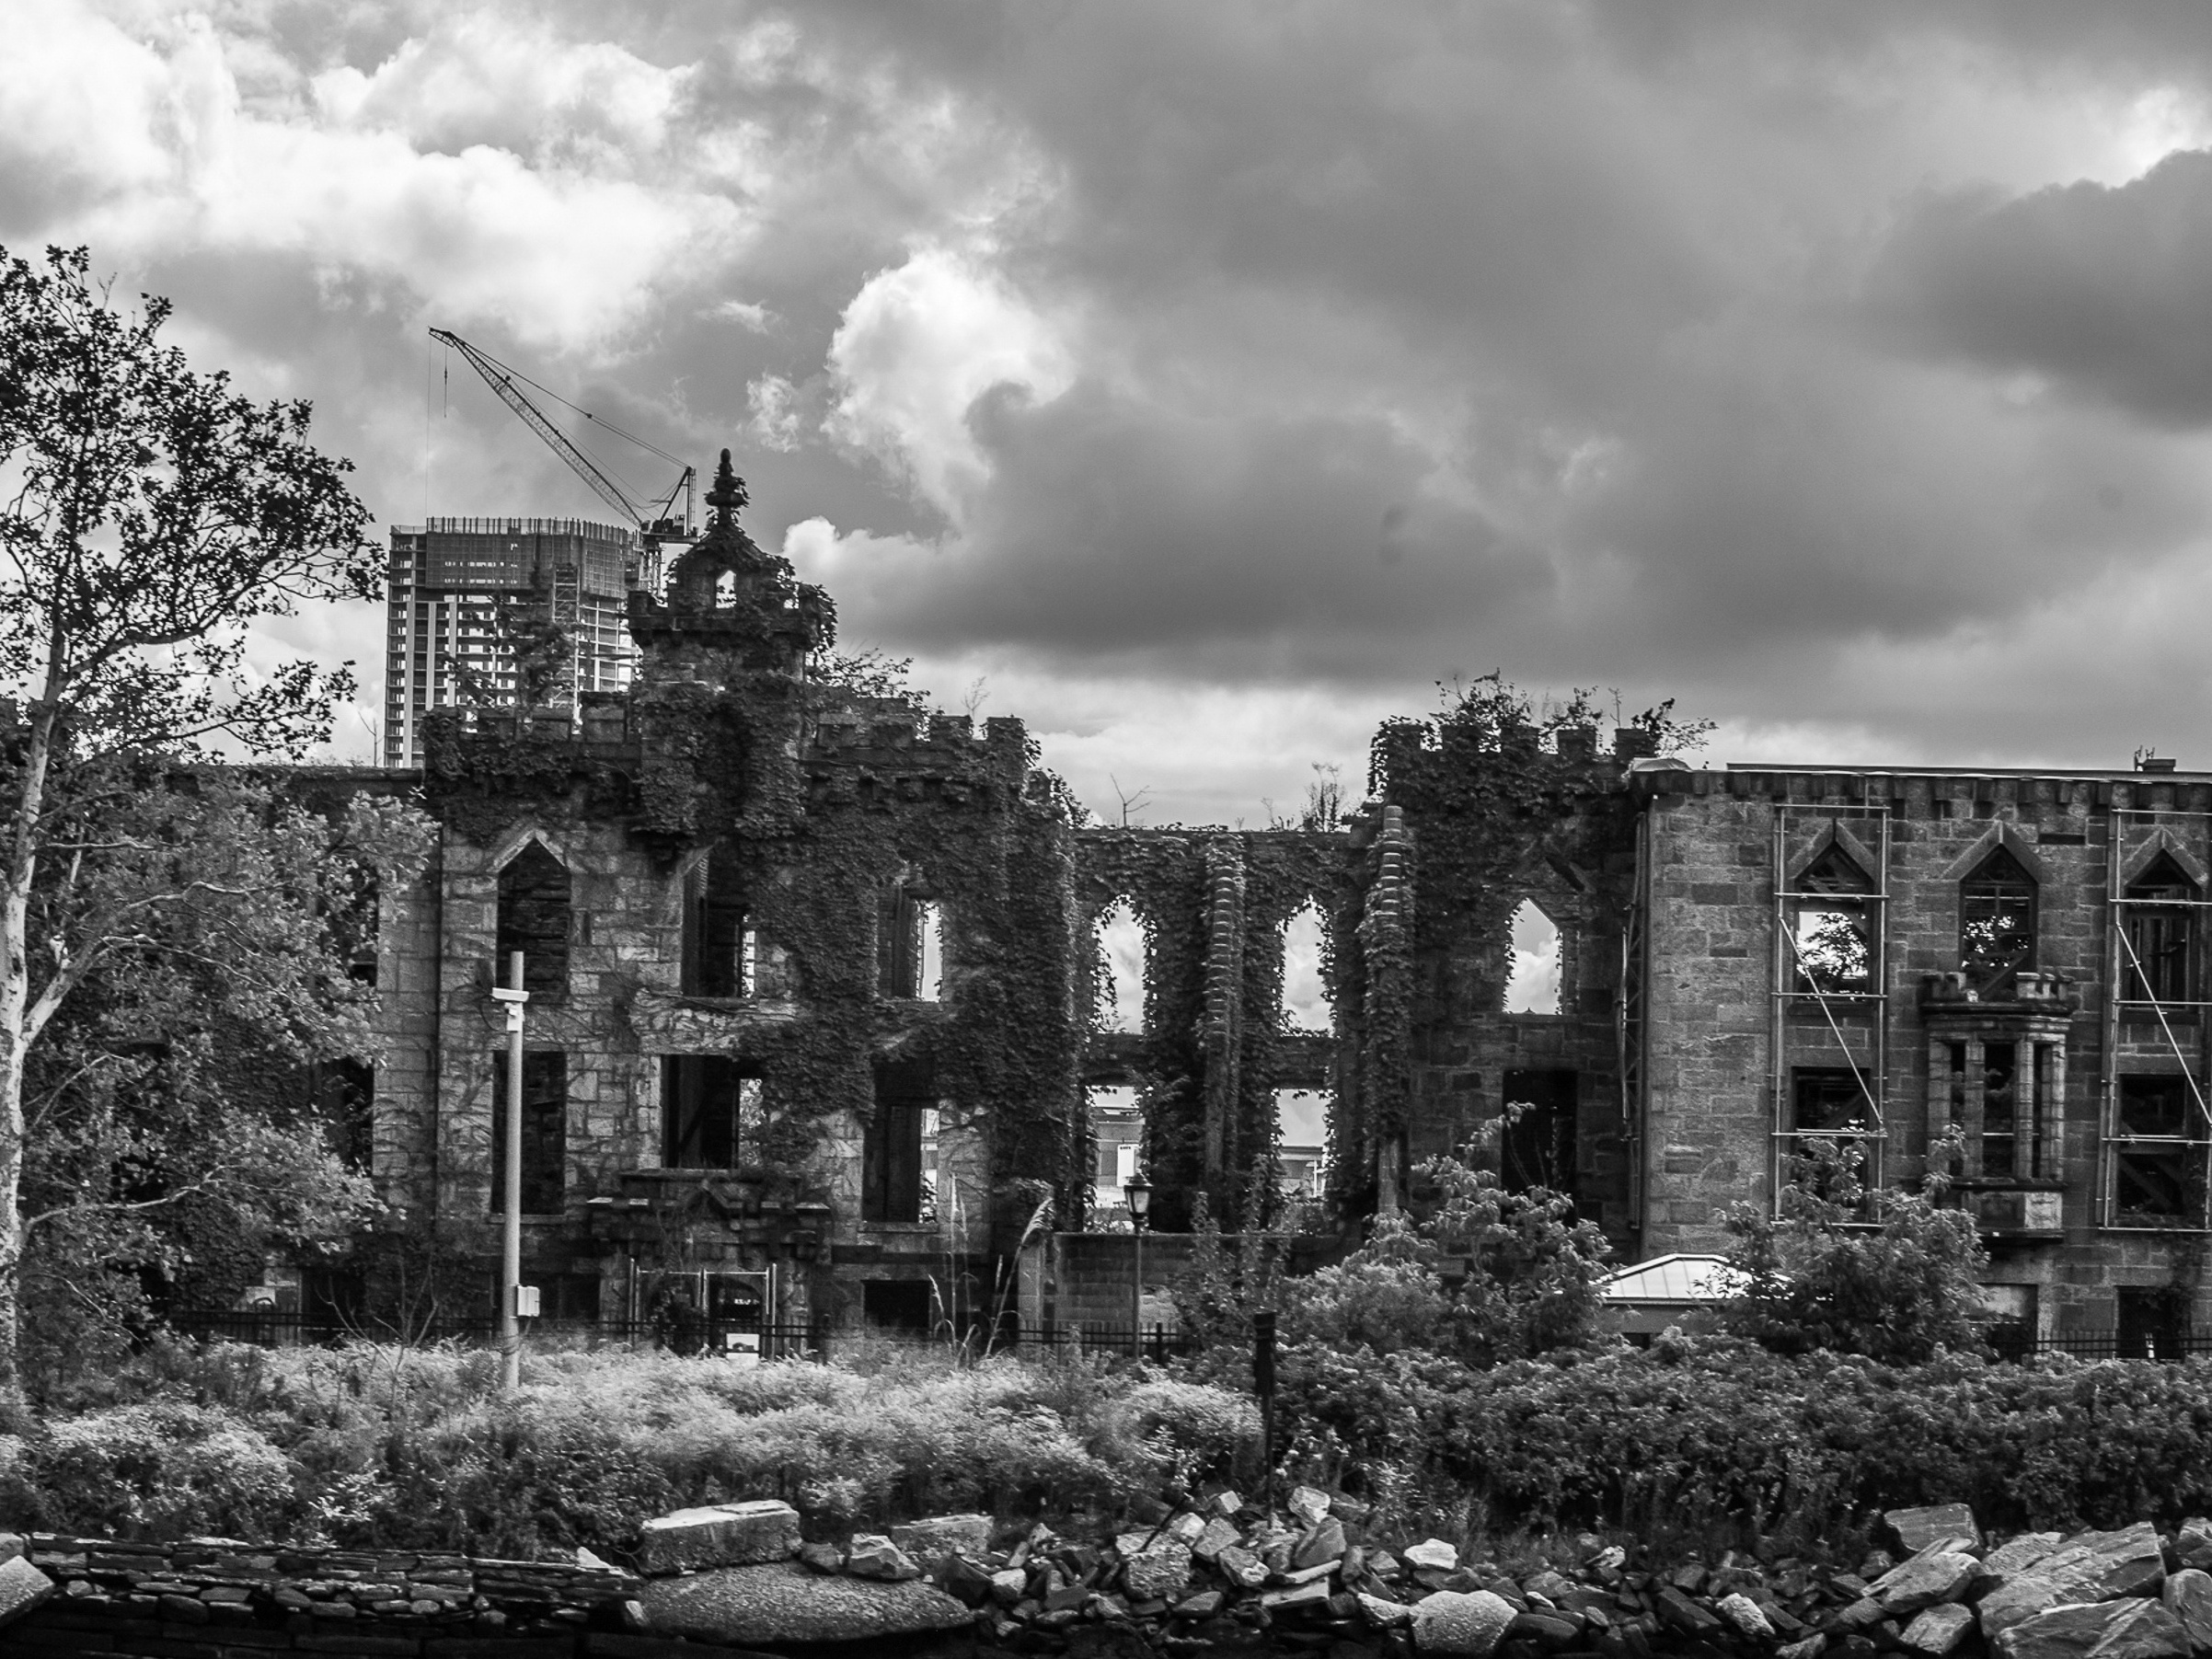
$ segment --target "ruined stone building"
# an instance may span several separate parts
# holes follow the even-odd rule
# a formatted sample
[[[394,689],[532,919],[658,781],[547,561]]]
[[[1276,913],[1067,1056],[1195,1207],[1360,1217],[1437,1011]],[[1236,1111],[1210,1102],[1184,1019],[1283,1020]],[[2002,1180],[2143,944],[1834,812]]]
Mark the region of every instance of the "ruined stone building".
[[[490,1271],[504,1088],[503,1024],[490,989],[513,950],[526,958],[524,1269],[551,1318],[644,1319],[672,1285],[792,1325],[1071,1318],[1036,1261],[1042,1234],[1081,1230],[1134,1165],[1150,1174],[1156,1227],[1300,1228],[1348,1237],[1375,1210],[1423,1202],[1422,1161],[1507,1118],[1493,1156],[1507,1184],[1563,1191],[1630,1261],[1718,1246],[1728,1204],[1773,1204],[1807,1152],[1854,1150],[1879,1181],[1913,1182],[1940,1158],[1990,1242],[1993,1308],[2042,1328],[2172,1324],[2196,1297],[2206,1218],[2205,938],[2212,776],[1688,766],[1651,755],[1648,734],[1452,719],[1389,723],[1376,737],[1370,801],[1342,822],[1265,830],[1083,827],[1016,720],[933,715],[810,674],[834,631],[834,602],[743,535],[726,465],[710,532],[674,564],[664,596],[628,594],[635,678],[553,709],[424,708],[418,767],[386,773],[386,787],[416,790],[441,827],[433,863],[413,890],[384,894],[376,967],[386,1026],[374,1062],[373,1171],[404,1223]],[[1287,932],[1317,940],[1327,994],[1285,989]],[[1285,1145],[1323,1147],[1318,1204],[1285,1193]],[[1143,985],[1109,989],[1115,952]],[[1301,1100],[1325,1128],[1287,1133]]]

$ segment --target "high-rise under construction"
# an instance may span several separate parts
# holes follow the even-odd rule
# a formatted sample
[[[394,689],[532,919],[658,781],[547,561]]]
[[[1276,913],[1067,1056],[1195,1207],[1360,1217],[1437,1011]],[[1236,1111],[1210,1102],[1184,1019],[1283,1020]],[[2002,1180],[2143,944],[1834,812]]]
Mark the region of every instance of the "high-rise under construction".
[[[656,561],[635,529],[570,519],[431,518],[424,525],[393,527],[388,583],[384,760],[390,766],[421,765],[420,726],[426,709],[466,703],[512,704],[518,699],[517,636],[543,639],[547,624],[564,633],[546,701],[573,708],[577,691],[611,690],[628,685],[635,652],[626,627],[628,593],[652,582]]]

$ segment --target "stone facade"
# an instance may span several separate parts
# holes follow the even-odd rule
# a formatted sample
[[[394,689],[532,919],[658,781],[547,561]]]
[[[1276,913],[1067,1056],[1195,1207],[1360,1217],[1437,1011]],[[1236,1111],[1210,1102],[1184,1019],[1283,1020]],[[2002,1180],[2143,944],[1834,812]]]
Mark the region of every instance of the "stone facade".
[[[2212,778],[2165,772],[1794,771],[1739,766],[1722,772],[1653,771],[1634,778],[1648,958],[1638,1031],[1643,1047],[1642,1253],[1716,1247],[1722,1206],[1743,1196],[1770,1202],[1788,1158],[1844,1114],[1880,1131],[1863,1142],[1884,1181],[1915,1183],[1939,1159],[1990,1244],[1994,1308],[2044,1330],[2113,1329],[2151,1339],[2185,1323],[2202,1296],[2206,1176],[2205,911]],[[1837,994],[1835,964],[1796,961],[1827,917],[1841,915],[1867,941]],[[1859,872],[1858,892],[1833,898],[1808,892],[1826,870]],[[1828,995],[1809,996],[1808,977],[1829,980]]]
[[[1805,1151],[1862,1152],[1884,1181],[1915,1181],[1941,1157],[1992,1244],[1999,1309],[2035,1326],[2172,1328],[2196,1295],[2206,1224],[2204,900],[2212,868],[2212,780],[2193,775],[1684,768],[1631,727],[1601,754],[1594,730],[1454,732],[1449,721],[1393,723],[1377,737],[1374,800],[1342,822],[1263,830],[1079,828],[1018,720],[933,715],[818,677],[835,607],[737,527],[742,488],[724,469],[715,525],[674,570],[667,599],[631,598],[638,678],[568,710],[447,710],[426,716],[421,770],[377,775],[376,787],[416,791],[440,825],[434,859],[414,888],[382,895],[372,1165],[402,1238],[447,1250],[490,1306],[505,1033],[494,985],[525,954],[524,1271],[548,1317],[633,1322],[705,1314],[741,1323],[968,1325],[1006,1305],[1051,1323],[1096,1319],[1124,1281],[1103,1255],[1043,1241],[1084,1228],[1098,1169],[1087,1091],[1113,1088],[1139,1104],[1155,1228],[1187,1232],[1201,1207],[1228,1231],[1326,1233],[1423,1196],[1418,1166],[1501,1124],[1491,1151],[1507,1184],[1564,1189],[1629,1261],[1718,1246],[1728,1203],[1772,1202]],[[1301,1089],[1329,1100],[1327,1200],[1296,1201],[1280,1185],[1282,1097]],[[1144,1018],[1129,1030],[1100,1019],[1099,921],[1125,905],[1144,930]],[[1319,915],[1331,1009],[1325,1031],[1294,1030],[1284,1011],[1285,927],[1308,905]],[[1516,1005],[1515,920],[1549,933],[1547,997]],[[2129,950],[2158,1001],[2112,996]]]

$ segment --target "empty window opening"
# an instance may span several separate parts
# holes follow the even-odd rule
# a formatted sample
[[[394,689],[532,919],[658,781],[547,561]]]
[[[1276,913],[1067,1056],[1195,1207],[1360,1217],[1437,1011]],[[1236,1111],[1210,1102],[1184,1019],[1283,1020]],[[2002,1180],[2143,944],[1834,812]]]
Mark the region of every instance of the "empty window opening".
[[[524,1054],[521,1208],[524,1214],[558,1214],[565,1204],[566,1053],[541,1051]],[[493,1214],[504,1214],[505,1178],[508,1118],[508,1061],[503,1052],[493,1059],[491,1192],[490,1208]]]
[[[507,985],[511,954],[519,950],[524,955],[524,988],[534,996],[563,994],[567,990],[571,907],[570,874],[542,843],[533,840],[499,873],[495,981]]]
[[[1978,1297],[1985,1322],[1984,1338],[1999,1357],[2014,1361],[2024,1360],[2033,1353],[2038,1328],[2038,1287],[2032,1284],[1985,1285],[1978,1287]]]
[[[2202,895],[2196,885],[2167,854],[2161,853],[2137,881],[2126,887],[2123,917],[2128,959],[2125,964],[2126,1000],[2186,1004],[2198,998],[2195,941],[2196,911],[2192,906]]]
[[[2178,1073],[2125,1075],[2117,1079],[2112,1183],[2113,1224],[2122,1227],[2201,1227],[2206,1224],[2206,1121],[2193,1095],[2189,1079]]]
[[[1288,1196],[1319,1198],[1324,1191],[1327,1140],[1327,1097],[1310,1089],[1277,1089],[1273,1093],[1282,1191]]]
[[[1091,1087],[1088,1091],[1088,1106],[1093,1147],[1092,1200],[1094,1211],[1126,1210],[1124,1186],[1141,1168],[1143,1128],[1135,1088],[1125,1085]]]
[[[902,886],[893,891],[882,910],[879,980],[884,996],[929,1001],[941,999],[943,970],[943,922],[941,905]]]
[[[1503,1005],[1506,1012],[1555,1015],[1561,1013],[1561,929],[1533,900],[1523,899],[1511,917],[1510,969]]]
[[[875,1063],[873,1077],[873,1109],[864,1140],[863,1176],[863,1219],[875,1222],[915,1223],[923,1219],[925,1187],[925,1141],[937,1107],[932,1063],[927,1060]]]
[[[1309,902],[1290,918],[1284,931],[1283,1000],[1284,1023],[1289,1030],[1319,1032],[1331,1030],[1331,1017],[1324,963],[1325,939],[1323,922],[1318,906]]]
[[[1105,1031],[1138,1034],[1144,1030],[1146,937],[1131,905],[1125,901],[1118,901],[1102,915],[1098,927],[1098,952],[1103,979],[1097,992],[1098,1014]]]
[[[374,1068],[369,1064],[348,1057],[315,1065],[311,1076],[311,1088],[327,1142],[331,1151],[351,1169],[365,1171],[371,1169],[374,1089]]]
[[[2010,1176],[2022,1172],[2018,1166],[2024,1116],[2018,1043],[1990,1043],[1984,1045],[1981,1137],[1983,1175],[1991,1177]]]
[[[862,1310],[865,1320],[870,1325],[908,1332],[926,1332],[931,1329],[933,1306],[930,1284],[926,1281],[868,1281],[863,1284]]]
[[[1783,1142],[1785,1183],[1813,1197],[1867,1215],[1869,1192],[1878,1181],[1876,1129],[1878,1119],[1863,1073],[1849,1067],[1797,1067],[1791,1073],[1789,1101],[1791,1135]]]
[[[711,997],[744,997],[756,995],[757,945],[733,858],[716,855],[693,866],[685,876],[683,946],[683,988],[685,995]]]
[[[1519,1192],[1540,1187],[1571,1197],[1576,1191],[1576,1132],[1578,1074],[1571,1070],[1514,1070],[1506,1071],[1503,1080],[1503,1127],[1500,1143],[1501,1180],[1506,1191]]]
[[[2034,966],[2036,889],[2033,880],[2012,855],[2000,847],[1961,886],[1961,964],[1978,991],[2001,988],[2018,971]]]
[[[663,1168],[728,1169],[758,1160],[766,1117],[763,1079],[752,1066],[726,1055],[683,1055],[666,1057],[663,1074]]]
[[[1873,882],[1838,848],[1832,846],[1795,880],[1796,896],[1790,900],[1793,986],[1797,992],[1826,997],[1863,995],[1874,989],[1870,906],[1863,895],[1873,893]]]
[[[2116,1292],[2116,1343],[2119,1358],[2173,1359],[2184,1354],[2190,1322],[2188,1292],[2174,1285],[2121,1287]]]

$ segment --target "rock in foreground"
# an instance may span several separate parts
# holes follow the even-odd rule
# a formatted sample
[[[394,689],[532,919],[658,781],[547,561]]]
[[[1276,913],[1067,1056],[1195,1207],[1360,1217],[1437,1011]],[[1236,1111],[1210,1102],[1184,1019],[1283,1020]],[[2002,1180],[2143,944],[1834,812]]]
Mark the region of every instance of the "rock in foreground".
[[[791,1561],[712,1571],[647,1584],[642,1597],[648,1626],[652,1631],[738,1645],[859,1641],[956,1629],[972,1623],[973,1614],[957,1600],[918,1581],[889,1583],[822,1576]]]

